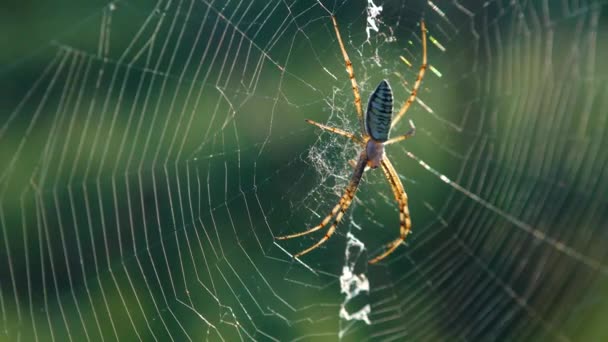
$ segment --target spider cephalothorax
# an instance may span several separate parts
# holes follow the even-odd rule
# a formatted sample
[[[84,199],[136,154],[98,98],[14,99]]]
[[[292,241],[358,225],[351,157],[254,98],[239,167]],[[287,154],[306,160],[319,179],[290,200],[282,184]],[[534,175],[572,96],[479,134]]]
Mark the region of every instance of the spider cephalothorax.
[[[366,144],[366,149],[365,149],[367,161],[367,166],[373,169],[379,167],[384,156],[384,143],[376,141],[372,139],[369,139]]]
[[[423,61],[410,96],[393,119],[393,95],[389,84],[386,80],[382,80],[370,97],[364,119],[359,90],[355,77],[353,67],[343,43],[336,19],[332,16],[333,24],[353,90],[355,106],[361,129],[361,136],[336,128],[328,126],[309,120],[307,122],[320,128],[349,138],[362,147],[358,161],[353,165],[354,169],[351,180],[339,202],[335,205],[330,214],[323,219],[320,224],[300,233],[277,237],[277,239],[288,239],[306,235],[321,229],[325,226],[335,217],[334,221],[323,238],[312,246],[298,253],[293,257],[299,257],[313,250],[328,240],[334,232],[352,202],[366,167],[375,168],[381,167],[387,180],[390,185],[399,207],[400,227],[400,234],[398,238],[389,244],[385,252],[368,262],[372,264],[383,259],[394,251],[400,244],[404,242],[411,229],[411,222],[408,205],[408,198],[400,179],[392,164],[384,152],[384,146],[404,140],[414,135],[416,129],[410,119],[410,129],[406,134],[390,139],[389,138],[390,131],[406,112],[416,96],[427,66],[426,51],[426,30],[424,22],[421,20]]]

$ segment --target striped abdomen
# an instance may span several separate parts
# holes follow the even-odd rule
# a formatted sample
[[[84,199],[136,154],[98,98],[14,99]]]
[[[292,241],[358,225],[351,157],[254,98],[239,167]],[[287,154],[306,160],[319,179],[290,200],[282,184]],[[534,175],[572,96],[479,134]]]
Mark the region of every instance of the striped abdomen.
[[[366,126],[368,134],[375,140],[382,142],[388,140],[392,117],[393,101],[392,91],[387,81],[383,80],[369,98],[366,116]]]

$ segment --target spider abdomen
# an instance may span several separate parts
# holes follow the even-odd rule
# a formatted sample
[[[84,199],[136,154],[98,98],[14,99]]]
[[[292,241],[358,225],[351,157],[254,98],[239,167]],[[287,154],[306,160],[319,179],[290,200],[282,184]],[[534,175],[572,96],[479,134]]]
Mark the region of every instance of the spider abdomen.
[[[368,133],[374,140],[382,142],[388,140],[392,120],[393,102],[393,97],[391,88],[387,81],[383,79],[371,95],[368,102],[366,117],[366,128]]]

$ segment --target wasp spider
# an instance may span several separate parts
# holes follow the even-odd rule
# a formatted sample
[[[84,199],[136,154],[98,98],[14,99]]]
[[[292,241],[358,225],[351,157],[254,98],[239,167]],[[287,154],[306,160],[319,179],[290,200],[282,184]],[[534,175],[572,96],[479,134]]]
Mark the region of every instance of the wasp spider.
[[[366,167],[373,168],[381,167],[387,180],[391,187],[399,208],[400,224],[400,233],[398,238],[391,242],[383,253],[370,260],[369,264],[374,264],[388,256],[405,240],[411,229],[411,219],[408,206],[408,197],[396,171],[384,151],[384,146],[405,140],[414,135],[415,127],[410,119],[410,130],[405,134],[389,139],[389,132],[404,115],[416,97],[419,88],[427,67],[426,42],[426,30],[424,21],[421,21],[422,49],[422,63],[415,83],[408,99],[393,119],[393,100],[392,91],[388,82],[383,79],[369,98],[365,118],[361,105],[361,98],[353,67],[343,43],[336,19],[333,15],[332,21],[340,48],[344,59],[354,95],[354,102],[361,131],[361,137],[343,130],[318,123],[311,120],[305,120],[310,124],[314,125],[322,129],[348,138],[361,146],[362,150],[354,167],[350,182],[341,198],[328,215],[316,226],[299,233],[277,237],[280,240],[289,239],[309,234],[322,229],[334,218],[333,222],[323,238],[310,247],[298,253],[294,257],[299,257],[317,248],[331,237],[352,202]]]

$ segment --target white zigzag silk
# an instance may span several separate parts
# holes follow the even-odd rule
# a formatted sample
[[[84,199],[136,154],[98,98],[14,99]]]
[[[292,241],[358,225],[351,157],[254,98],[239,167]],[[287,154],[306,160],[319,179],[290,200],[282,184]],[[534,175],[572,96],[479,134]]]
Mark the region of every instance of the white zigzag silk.
[[[387,81],[383,79],[371,95],[368,102],[366,117],[366,126],[368,134],[375,140],[382,142],[388,140],[392,117],[393,105],[393,97],[391,88]]]

